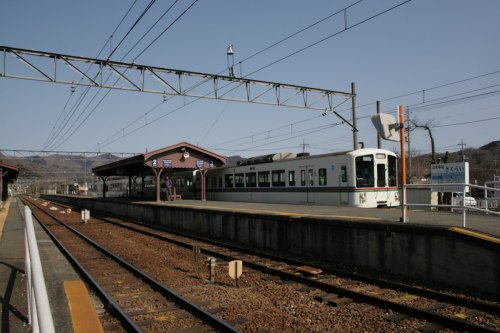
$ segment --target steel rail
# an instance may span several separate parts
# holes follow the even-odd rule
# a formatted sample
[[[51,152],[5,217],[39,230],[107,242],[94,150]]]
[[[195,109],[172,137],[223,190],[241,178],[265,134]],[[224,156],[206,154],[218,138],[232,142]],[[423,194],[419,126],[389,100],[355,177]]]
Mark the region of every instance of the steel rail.
[[[278,276],[284,279],[302,283],[321,290],[334,293],[377,306],[389,309],[431,322],[444,325],[449,328],[460,330],[476,332],[499,332],[499,330],[492,329],[445,316],[443,316],[424,310],[386,300],[341,287],[310,279],[310,278],[300,276],[253,262],[243,260],[245,266],[270,274]],[[445,301],[453,305],[460,305],[474,308],[493,313],[500,313],[500,306],[483,302],[479,302],[418,288],[378,279],[325,269],[328,273],[343,275],[349,275],[350,278],[357,279],[367,283],[386,286],[398,290],[404,289],[407,292],[411,292],[423,297],[433,298],[441,301]],[[124,225],[106,218],[100,217],[99,218],[124,228],[137,231],[162,240],[168,241],[190,249],[192,245],[178,240],[174,240],[151,232]],[[208,255],[218,257],[228,261],[242,258],[223,254],[219,252],[201,248],[199,249]],[[198,237],[182,235],[184,237],[195,238],[202,241],[248,253],[258,253],[244,249],[239,249],[228,245],[206,240]],[[268,255],[266,253],[266,257],[290,263],[290,260]],[[153,228],[160,231],[172,232],[159,228]],[[302,266],[305,263],[293,262]],[[151,226],[140,224],[140,225],[151,228]]]
[[[41,226],[56,245],[71,262],[92,286],[100,296],[101,300],[105,300],[107,309],[111,309],[113,313],[117,314],[119,320],[126,325],[127,331],[139,332],[143,332],[141,328],[129,317],[111,297],[97,282],[90,274],[69,251],[43,223],[40,223]],[[28,200],[23,199],[24,203],[37,209],[37,211],[41,212],[52,218],[55,218],[39,208]]]
[[[56,221],[86,241],[95,248],[101,251],[135,275],[139,277],[149,284],[155,289],[168,297],[173,299],[193,314],[221,332],[230,332],[235,333],[240,331],[237,329],[205,310],[179,295],[172,290],[165,286],[137,268],[109,251],[75,229],[71,227],[56,217],[51,215],[37,207],[37,209]]]

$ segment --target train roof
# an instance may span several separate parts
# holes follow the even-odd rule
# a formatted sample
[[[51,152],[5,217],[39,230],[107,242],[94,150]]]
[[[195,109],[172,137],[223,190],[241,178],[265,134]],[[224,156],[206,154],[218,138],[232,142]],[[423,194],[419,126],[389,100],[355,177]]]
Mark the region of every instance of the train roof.
[[[262,155],[257,156],[244,159],[239,161],[234,165],[226,165],[225,167],[252,165],[259,164],[276,162],[286,160],[317,158],[329,156],[333,156],[350,155],[356,156],[366,154],[373,154],[383,152],[387,154],[395,156],[395,154],[389,150],[374,148],[364,148],[360,149],[347,151],[324,153],[324,154],[311,155],[308,153],[300,153],[296,154],[292,153],[277,153]]]

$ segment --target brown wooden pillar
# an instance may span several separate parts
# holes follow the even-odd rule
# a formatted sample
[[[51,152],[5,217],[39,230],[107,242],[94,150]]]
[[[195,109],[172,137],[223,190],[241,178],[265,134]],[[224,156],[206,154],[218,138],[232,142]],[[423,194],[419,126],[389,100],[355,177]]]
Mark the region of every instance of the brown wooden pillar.
[[[201,178],[201,201],[206,201],[206,181],[205,183],[206,178],[206,174],[207,170],[206,169],[202,169],[200,170]]]
[[[160,202],[160,193],[161,183],[160,185],[161,174],[164,169],[165,168],[161,167],[159,168],[152,168],[156,176],[156,202]]]
[[[103,184],[102,185],[102,195],[104,199],[106,196],[107,189],[106,186],[107,186],[106,183],[107,176],[99,176],[97,177],[101,179]]]
[[[3,176],[4,178],[3,168],[0,167],[0,201],[3,201],[4,200],[3,195]]]

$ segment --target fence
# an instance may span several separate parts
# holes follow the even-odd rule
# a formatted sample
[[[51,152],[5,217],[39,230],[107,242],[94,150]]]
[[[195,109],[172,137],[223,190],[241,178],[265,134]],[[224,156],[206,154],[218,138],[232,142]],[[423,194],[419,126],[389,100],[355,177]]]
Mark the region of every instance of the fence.
[[[431,207],[457,209],[462,211],[462,224],[465,229],[466,225],[466,216],[468,211],[475,211],[500,216],[500,212],[493,211],[489,208],[499,207],[498,203],[500,195],[500,189],[491,187],[475,185],[464,183],[450,183],[445,186],[455,186],[462,189],[461,193],[462,197],[460,206],[453,203],[453,200],[451,205],[445,204],[427,204],[406,202],[403,206],[403,210],[412,207]],[[476,188],[484,191],[486,199],[479,201],[479,204],[473,205],[468,205],[466,201],[466,188]],[[405,188],[419,188],[432,186],[432,184],[407,184]],[[492,197],[487,197],[490,192],[494,193]],[[402,221],[406,221],[404,217]],[[442,187],[442,184],[437,185]]]
[[[27,285],[28,309],[28,313],[29,323],[32,327],[32,332],[50,333],[55,332],[53,321],[44,278],[33,224],[31,211],[29,207],[25,205],[24,209],[25,231],[25,266]]]

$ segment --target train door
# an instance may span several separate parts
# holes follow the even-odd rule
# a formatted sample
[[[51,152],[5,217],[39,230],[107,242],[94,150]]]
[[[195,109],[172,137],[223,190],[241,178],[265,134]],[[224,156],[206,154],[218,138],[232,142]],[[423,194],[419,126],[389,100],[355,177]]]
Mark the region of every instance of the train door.
[[[347,167],[346,165],[342,165],[340,166],[339,185],[339,200],[340,204],[349,204],[349,193],[347,189],[348,181]]]
[[[388,201],[389,195],[387,181],[387,171],[385,163],[378,163],[376,169],[377,167],[377,181],[376,188],[377,186],[378,190],[376,193],[376,199],[377,203],[384,203],[384,204]]]
[[[305,166],[300,166],[300,183],[302,187],[302,191],[300,193],[300,202],[305,203],[314,203],[314,192],[311,191],[314,186],[314,170],[312,165]]]

